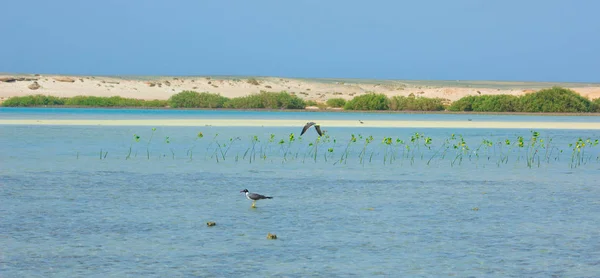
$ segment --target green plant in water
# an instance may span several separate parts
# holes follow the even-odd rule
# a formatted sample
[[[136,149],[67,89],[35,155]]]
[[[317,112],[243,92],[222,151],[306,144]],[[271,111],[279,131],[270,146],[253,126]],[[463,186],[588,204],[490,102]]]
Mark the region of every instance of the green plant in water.
[[[285,162],[287,161],[287,157],[290,152],[291,144],[295,141],[295,137],[294,133],[290,133],[288,137],[287,145],[284,146],[285,142],[286,143],[284,139],[281,139],[279,143],[283,152],[283,161]]]
[[[244,160],[249,151],[250,151],[249,159],[249,163],[252,163],[253,160],[256,160],[256,154],[255,152],[256,144],[260,142],[258,136],[254,135],[252,138],[252,144],[251,148],[248,148],[244,154]]]
[[[453,167],[457,160],[458,160],[459,166],[462,162],[464,154],[468,154],[469,150],[469,148],[467,144],[462,135],[459,135],[459,138],[457,143],[453,145],[453,147],[456,151],[456,155],[454,159],[451,163],[451,167],[452,165]]]
[[[193,149],[194,149],[196,145],[196,141],[203,138],[204,136],[202,132],[199,132],[196,136],[194,140],[194,144],[188,149],[187,154],[189,156],[190,160],[193,160]]]
[[[147,158],[149,161],[150,155],[149,150],[149,146],[152,140],[154,134],[156,130],[156,128],[152,128],[152,132],[150,137],[147,143],[146,149],[147,151]]]
[[[357,140],[357,139],[354,134],[351,134],[351,137],[347,144],[343,154],[342,154],[339,163],[344,162],[345,165],[347,162],[349,152],[349,148],[351,144],[356,142]]]
[[[321,138],[321,136],[318,136],[315,140],[313,147],[314,151],[314,159],[315,163],[317,161],[318,147],[319,142]]]
[[[129,151],[126,157],[126,159],[127,161],[130,157],[131,156],[132,148],[133,143],[139,142],[140,140],[140,136],[136,134],[134,134],[133,137],[133,139],[131,143],[130,144]]]
[[[365,142],[363,146],[363,148],[360,154],[359,153],[360,163],[364,165],[364,160],[363,160],[365,153],[366,155],[366,150],[369,144],[373,141],[373,137],[372,136],[368,136],[370,137],[365,138]]]
[[[169,149],[172,155],[172,158],[174,161],[175,157],[175,153],[172,147],[169,147]],[[170,137],[168,136],[165,137],[165,142],[166,144],[170,144]]]
[[[392,147],[392,138],[390,137],[384,137],[382,141],[382,144],[383,142],[385,148],[384,157],[384,165],[385,165],[388,159],[388,154],[390,154],[390,159],[389,163],[391,163],[391,150],[390,150]]]
[[[594,142],[589,138],[585,140],[578,138],[578,140],[574,143],[569,144],[569,147],[573,147],[572,151],[570,167],[573,168],[580,166],[582,163],[584,164],[592,158],[589,156],[586,162],[585,150],[591,147],[598,145],[598,138]]]

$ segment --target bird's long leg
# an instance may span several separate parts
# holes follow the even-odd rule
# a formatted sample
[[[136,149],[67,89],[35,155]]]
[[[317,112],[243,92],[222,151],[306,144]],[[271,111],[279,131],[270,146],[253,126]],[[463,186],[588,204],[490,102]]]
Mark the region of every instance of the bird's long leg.
[[[253,208],[257,207],[254,205],[256,205],[256,201],[253,201],[252,205],[250,206]]]

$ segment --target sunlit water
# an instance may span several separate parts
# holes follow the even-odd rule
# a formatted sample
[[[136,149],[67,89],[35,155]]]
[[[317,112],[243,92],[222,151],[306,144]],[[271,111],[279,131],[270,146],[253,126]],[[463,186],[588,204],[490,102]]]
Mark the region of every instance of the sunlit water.
[[[532,136],[528,130],[424,129],[374,129],[329,128],[328,132],[337,142],[322,142],[315,162],[309,143],[315,143],[315,132],[311,130],[300,139],[300,128],[158,127],[154,133],[146,127],[46,126],[0,126],[0,277],[190,277],[281,276],[292,277],[373,276],[404,277],[408,276],[505,277],[592,277],[600,273],[600,202],[598,146],[589,149],[585,161],[576,167],[571,164],[572,149],[568,145],[580,138],[600,138],[599,131],[539,130],[540,136],[561,149],[528,167],[523,150],[512,152],[506,163],[499,163],[502,154],[481,151],[477,157],[473,153],[484,137],[494,142]],[[408,142],[416,131],[433,140],[431,151],[421,144],[422,150],[414,155],[402,156],[401,147],[390,165],[381,141],[386,135]],[[470,156],[465,154],[461,163],[451,164],[457,154],[451,149],[443,160],[439,155],[426,164],[443,140],[461,134],[471,147]],[[239,191],[245,188],[275,198],[257,202],[257,209]],[[289,140],[289,133],[296,133],[290,156],[284,159],[279,140]],[[339,162],[351,134],[364,138],[350,147],[348,160]],[[271,118],[283,115],[255,112],[239,113],[240,118],[256,117]],[[249,161],[250,154],[242,155],[251,147],[254,134],[258,136],[256,160]],[[374,138],[362,163],[359,158],[365,136]],[[150,118],[181,118],[154,111]],[[72,111],[74,119],[99,112]],[[233,145],[224,156],[215,143],[228,145]],[[24,110],[23,118],[31,117],[39,110]],[[226,118],[229,112],[212,112],[214,117]],[[135,117],[144,118],[144,112],[126,111]],[[321,114],[318,118],[339,117],[340,114]],[[267,240],[267,233],[277,234],[278,240]],[[65,117],[49,111],[48,117]],[[207,227],[207,221],[217,222],[215,227]],[[140,142],[133,141],[133,134],[140,136]],[[402,115],[409,119],[423,115]],[[470,115],[475,121],[484,116]],[[381,116],[369,114],[374,120]]]

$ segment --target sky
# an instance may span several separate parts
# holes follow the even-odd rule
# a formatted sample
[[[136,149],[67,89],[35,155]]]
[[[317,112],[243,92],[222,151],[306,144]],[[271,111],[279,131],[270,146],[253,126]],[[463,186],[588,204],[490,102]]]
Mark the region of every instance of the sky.
[[[493,80],[571,82],[600,82],[600,15],[600,0],[421,0],[417,1],[389,0],[296,0],[292,1],[274,0],[176,0],[168,1],[146,0],[20,0],[3,2],[0,12],[0,72],[17,73],[96,75],[166,75],[171,76],[214,75],[265,76],[305,78],[349,78],[427,80]]]

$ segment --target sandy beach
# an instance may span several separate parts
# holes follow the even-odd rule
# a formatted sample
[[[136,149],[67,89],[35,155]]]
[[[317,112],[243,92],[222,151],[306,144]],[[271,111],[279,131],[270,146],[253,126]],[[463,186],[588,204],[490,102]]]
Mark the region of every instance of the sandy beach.
[[[329,127],[384,128],[473,128],[496,129],[530,129],[534,130],[543,129],[593,130],[600,130],[600,123],[562,122],[520,122],[476,121],[397,121],[391,120],[365,121],[363,125],[357,121],[351,120],[316,120],[325,130]],[[57,125],[80,126],[150,126],[154,127],[167,126],[216,126],[227,127],[243,126],[247,127],[251,126],[258,127],[301,127],[307,122],[300,120],[252,120],[230,119],[176,119],[170,120],[160,119],[138,120],[86,120],[64,119],[47,120],[37,119],[21,120],[23,119],[0,119],[0,125]]]
[[[79,95],[111,97],[116,96],[149,100],[156,99],[165,100],[174,94],[187,90],[202,92],[218,93],[226,97],[238,97],[266,91],[286,91],[307,100],[323,102],[331,98],[351,99],[355,96],[371,92],[382,93],[389,96],[411,96],[436,97],[446,99],[451,102],[468,95],[490,95],[499,94],[520,95],[555,86],[559,86],[569,88],[590,99],[600,98],[600,84],[588,83],[507,82],[489,81],[430,81],[339,79],[304,79],[269,77],[140,77],[69,76],[29,74],[0,74],[0,102],[10,97],[40,94],[64,97],[71,97]]]

